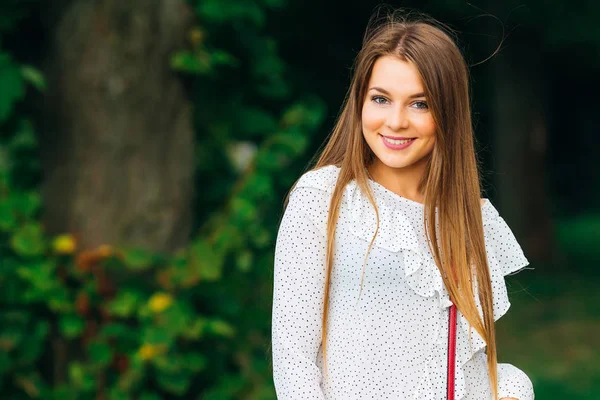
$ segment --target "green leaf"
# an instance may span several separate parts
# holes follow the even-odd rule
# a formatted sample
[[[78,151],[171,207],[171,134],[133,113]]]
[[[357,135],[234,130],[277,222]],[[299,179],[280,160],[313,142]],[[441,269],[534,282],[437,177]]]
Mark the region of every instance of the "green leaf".
[[[197,240],[192,245],[189,252],[189,262],[193,271],[200,274],[201,278],[210,281],[214,281],[221,278],[223,262],[223,257],[215,253],[215,252],[207,242],[203,240]]]
[[[43,254],[46,248],[46,242],[45,242],[42,230],[41,225],[37,223],[27,223],[20,228],[11,238],[10,243],[13,250],[18,254],[24,256],[34,256]]]
[[[225,65],[233,67],[239,66],[240,64],[239,60],[229,53],[223,50],[213,50],[209,53],[210,55],[210,60],[211,66],[215,67]]]
[[[290,129],[290,130],[281,132],[276,134],[272,137],[272,142],[275,147],[284,151],[292,157],[296,157],[302,155],[307,147],[309,143],[307,136],[300,132]]]
[[[192,372],[197,373],[205,369],[208,365],[208,358],[201,353],[193,352],[185,352],[183,356],[186,368]]]
[[[145,344],[156,345],[171,345],[173,338],[173,333],[166,327],[162,327],[148,326],[143,332],[141,341]]]
[[[47,87],[45,78],[41,71],[34,67],[29,65],[21,66],[21,72],[23,79],[27,82],[31,84],[40,91],[44,91]]]
[[[41,320],[37,322],[31,334],[27,336],[27,346],[20,346],[17,358],[21,365],[35,365],[45,348],[46,340],[50,330],[48,321]]]
[[[255,108],[245,107],[240,110],[236,119],[238,130],[242,130],[248,135],[264,135],[268,133],[276,131],[278,126],[278,121],[273,116],[273,115],[260,108]]]
[[[156,375],[156,379],[160,387],[166,391],[173,394],[178,395],[184,395],[188,389],[191,382],[191,377],[186,374],[178,374],[174,375],[162,373]]]
[[[127,267],[132,270],[144,270],[148,268],[152,265],[153,261],[152,254],[140,248],[134,248],[130,249],[124,249],[124,262]]]
[[[12,193],[10,197],[7,200],[14,212],[21,216],[27,219],[35,217],[37,213],[41,206],[41,197],[39,193],[35,192],[18,192],[16,193]]]
[[[88,347],[88,353],[91,362],[94,367],[99,368],[103,368],[107,366],[111,362],[113,354],[111,349],[106,343],[100,342],[91,342]]]
[[[183,360],[182,354],[174,353],[176,354],[166,354],[160,355],[156,357],[152,360],[152,363],[156,369],[162,373],[173,375],[175,375],[183,372],[185,366]]]
[[[244,198],[238,196],[232,199],[231,204],[233,215],[233,219],[237,222],[242,224],[248,222],[255,220],[258,216],[256,204]]]
[[[210,321],[207,326],[207,330],[219,336],[232,337],[235,335],[235,330],[232,325],[222,320],[216,319]]]
[[[186,328],[184,332],[182,332],[182,336],[188,339],[193,340],[199,340],[202,336],[204,331],[208,324],[207,318],[202,317],[198,317]]]
[[[256,57],[252,66],[252,72],[255,78],[261,78],[266,79],[271,82],[275,80],[279,80],[285,69],[284,61],[277,55],[277,44],[274,39],[267,37],[260,37],[252,43],[253,46],[252,51],[255,53]],[[285,86],[287,82],[280,82]]]
[[[65,290],[62,290],[53,292],[53,297],[46,296],[47,300],[47,304],[50,310],[57,313],[61,313],[74,312],[74,305],[70,300]]]
[[[93,377],[86,369],[84,365],[78,362],[71,362],[68,368],[68,372],[71,385],[77,388],[85,391],[93,389],[95,384]]]
[[[119,376],[117,384],[110,392],[109,399],[122,400],[132,398],[127,394],[136,388],[139,387],[140,382],[144,379],[144,374],[143,369],[137,368],[133,362],[132,362],[127,370]]]
[[[131,327],[125,324],[118,322],[113,322],[103,326],[99,334],[103,338],[109,339],[110,338],[117,338],[117,339],[121,337],[130,335],[133,331]]]
[[[80,317],[76,315],[65,315],[60,318],[59,323],[59,328],[62,334],[67,338],[72,339],[79,336],[83,332],[85,325],[84,320]]]
[[[61,287],[58,276],[56,274],[56,260],[49,258],[42,259],[28,262],[24,260],[14,265],[16,274],[18,276],[28,283],[28,286],[37,289],[44,291],[54,290],[57,293],[53,293],[54,297],[61,297],[65,293],[60,291]]]
[[[255,159],[256,166],[260,169],[264,171],[274,172],[280,170],[280,169],[289,165],[293,158],[286,154],[282,154],[281,152],[277,152],[270,150],[263,150],[258,152]]]
[[[129,354],[135,351],[139,346],[140,328],[134,324],[128,324],[117,322],[112,322],[103,326],[98,334],[98,340],[113,344],[113,351],[117,353]]]
[[[194,54],[188,51],[180,51],[173,54],[170,59],[170,64],[173,69],[179,71],[197,74],[206,74],[211,71],[211,60],[207,54]]]
[[[236,258],[236,264],[239,270],[243,272],[248,272],[251,268],[253,260],[253,254],[250,250],[246,250],[239,253]]]
[[[162,316],[161,320],[166,326],[174,336],[178,335],[185,331],[187,326],[189,326],[192,315],[183,307],[176,303],[174,306],[169,307],[166,311]]]
[[[0,229],[4,232],[8,232],[13,230],[16,228],[17,220],[15,215],[9,202],[5,199],[0,199]]]
[[[143,302],[143,299],[141,294],[134,291],[120,291],[117,295],[113,301],[108,305],[108,310],[111,315],[118,317],[126,318],[132,316],[136,312]]]
[[[241,1],[232,0],[225,2],[218,0],[205,0],[198,2],[196,10],[201,19],[212,22],[237,26],[244,22],[250,22],[259,28],[264,25],[265,17],[264,11],[254,2]]]
[[[271,176],[264,173],[256,172],[250,176],[244,189],[244,194],[254,202],[267,199],[273,195],[274,195],[273,181]]]
[[[272,233],[262,225],[258,224],[250,229],[249,236],[251,241],[256,247],[261,249],[272,245]]]
[[[9,116],[13,110],[14,104],[24,96],[25,90],[24,84],[19,67],[15,64],[7,54],[0,52],[0,88],[3,88],[0,92],[0,123],[5,121]]]
[[[10,141],[8,145],[10,151],[29,150],[35,149],[38,147],[38,143],[34,128],[30,120],[22,119],[24,120],[19,121],[19,125],[17,130]]]
[[[310,131],[317,129],[323,121],[326,109],[324,102],[320,99],[315,97],[306,97],[303,101],[295,103],[286,110],[282,116],[281,121],[284,127],[301,127],[309,130]]]

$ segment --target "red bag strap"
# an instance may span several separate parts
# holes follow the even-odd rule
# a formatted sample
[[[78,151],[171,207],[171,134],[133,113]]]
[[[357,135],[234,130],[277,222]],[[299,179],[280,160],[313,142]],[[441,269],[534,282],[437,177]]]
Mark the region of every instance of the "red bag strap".
[[[457,309],[454,303],[449,307],[449,325],[448,344],[447,385],[447,400],[454,400],[455,398],[454,394],[455,384],[455,369],[456,347],[456,341]],[[456,273],[453,267],[451,271],[453,277],[456,278]]]
[[[456,306],[452,304],[449,310],[449,324],[448,347],[448,355],[447,394],[447,400],[454,400],[455,375],[456,339],[456,312],[457,314]]]

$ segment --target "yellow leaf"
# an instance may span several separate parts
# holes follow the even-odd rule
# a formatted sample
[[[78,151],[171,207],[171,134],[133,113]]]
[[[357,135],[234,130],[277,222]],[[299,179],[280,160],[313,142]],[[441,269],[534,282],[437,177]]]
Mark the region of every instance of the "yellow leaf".
[[[76,240],[72,235],[68,234],[64,234],[56,237],[53,241],[53,248],[56,253],[60,254],[64,254],[66,255],[71,254],[75,251],[76,247]]]
[[[196,45],[200,44],[203,40],[205,36],[204,32],[198,28],[197,27],[192,29],[189,32],[189,38],[190,42],[194,45]]]
[[[169,307],[173,302],[172,296],[167,293],[156,293],[148,300],[148,306],[152,312],[159,313],[163,311]]]
[[[165,348],[165,346],[161,345],[143,344],[138,350],[138,356],[143,360],[147,361],[164,352]]]

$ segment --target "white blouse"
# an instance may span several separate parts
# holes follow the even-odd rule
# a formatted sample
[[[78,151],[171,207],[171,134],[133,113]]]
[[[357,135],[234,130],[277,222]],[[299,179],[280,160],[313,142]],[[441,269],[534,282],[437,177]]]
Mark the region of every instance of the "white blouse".
[[[358,300],[364,259],[377,224],[374,209],[353,179],[345,188],[336,229],[333,270],[330,291],[330,308],[327,341],[328,381],[324,381],[321,340],[326,248],[326,227],[329,204],[339,171],[338,167],[330,165],[302,175],[291,195],[278,232],[275,251],[272,320],[272,353],[274,383],[278,400],[326,400],[393,399],[437,400],[446,399],[448,312],[452,303],[427,245],[423,225],[423,205],[400,196],[369,179],[380,215],[380,228],[366,265],[362,294]],[[491,272],[495,321],[504,315],[510,306],[504,276],[522,269],[529,263],[510,229],[487,198],[482,207],[486,249]],[[474,400],[491,399],[484,340],[473,328],[469,344],[469,324],[458,310],[457,321],[455,400]],[[522,400],[534,400],[533,384],[525,373],[511,364],[498,363],[499,398],[512,397]],[[475,296],[481,314],[479,298]]]

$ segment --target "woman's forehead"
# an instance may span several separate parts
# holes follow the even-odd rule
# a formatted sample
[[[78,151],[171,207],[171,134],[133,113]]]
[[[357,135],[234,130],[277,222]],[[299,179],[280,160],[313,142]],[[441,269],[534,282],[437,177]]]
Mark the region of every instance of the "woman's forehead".
[[[404,61],[398,58],[389,56],[383,56],[376,60],[371,73],[368,84],[368,90],[375,88],[384,93],[386,92],[390,95],[409,96],[418,93],[423,92],[423,87],[418,69],[411,61]]]

